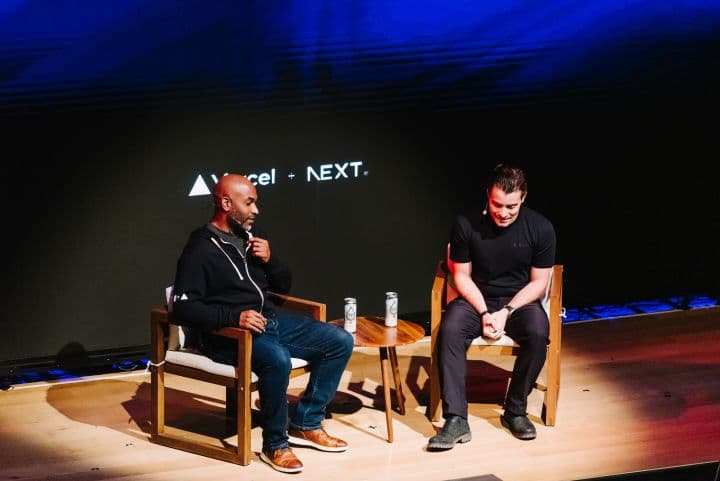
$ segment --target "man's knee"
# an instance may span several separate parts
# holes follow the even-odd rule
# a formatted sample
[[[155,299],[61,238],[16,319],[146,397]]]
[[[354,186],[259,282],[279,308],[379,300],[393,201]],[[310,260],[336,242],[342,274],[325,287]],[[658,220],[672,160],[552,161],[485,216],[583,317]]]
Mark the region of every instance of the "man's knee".
[[[464,344],[465,340],[462,331],[463,322],[455,316],[452,316],[442,319],[438,332],[440,345]]]
[[[547,332],[540,330],[531,330],[526,332],[519,344],[529,351],[539,354],[543,353],[547,350],[548,340]]]
[[[253,353],[253,370],[257,370],[261,372],[268,370],[279,373],[290,373],[292,368],[291,356],[287,350],[279,347],[275,349],[257,350]]]
[[[318,341],[325,347],[321,350],[325,353],[323,356],[325,358],[340,359],[349,359],[354,349],[354,337],[342,328],[330,324],[318,323],[316,327],[319,330],[321,341]]]
[[[439,328],[439,339],[444,343],[464,343],[466,337],[470,338],[473,325],[481,323],[474,308],[468,303],[464,299],[458,298],[448,305],[448,307],[442,317]]]
[[[512,326],[516,328],[520,327],[520,331],[509,335],[516,334],[523,344],[534,346],[538,349],[542,349],[546,347],[549,341],[549,327],[547,318],[541,308],[539,305],[530,305],[526,311],[522,313],[523,317],[517,320],[520,322],[519,326]]]
[[[335,344],[337,345],[345,357],[349,358],[353,351],[354,347],[354,339],[352,335],[348,332],[343,329],[334,329]]]

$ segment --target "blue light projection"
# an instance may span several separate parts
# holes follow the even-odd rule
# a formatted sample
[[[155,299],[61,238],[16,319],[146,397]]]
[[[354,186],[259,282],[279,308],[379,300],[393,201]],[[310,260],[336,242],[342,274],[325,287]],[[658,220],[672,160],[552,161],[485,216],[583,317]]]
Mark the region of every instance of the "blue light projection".
[[[198,0],[127,0],[123,2],[8,0],[0,3],[0,112],[40,107],[53,108],[218,100],[248,109],[333,107],[372,109],[407,108],[455,109],[536,97],[552,98],[603,93],[612,89],[646,88],[646,76],[690,75],[708,67],[704,60],[712,53],[697,47],[699,42],[717,39],[720,5],[716,0],[632,1],[625,0],[532,2],[509,0],[489,2],[465,1],[347,1],[311,0],[255,2],[205,2]]]
[[[683,297],[673,297],[665,299],[660,299],[630,302],[625,304],[603,305],[567,308],[566,315],[563,319],[563,323],[608,319],[618,317],[665,312],[673,310],[687,310],[713,307],[718,305],[718,300],[708,295],[703,294]]]

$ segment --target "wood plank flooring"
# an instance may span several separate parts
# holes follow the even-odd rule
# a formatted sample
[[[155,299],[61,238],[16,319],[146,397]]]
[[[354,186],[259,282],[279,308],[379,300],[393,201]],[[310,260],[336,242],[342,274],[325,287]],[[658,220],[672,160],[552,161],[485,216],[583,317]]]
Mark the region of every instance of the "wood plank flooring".
[[[720,460],[720,307],[566,324],[563,331],[562,374],[557,426],[545,427],[539,421],[541,401],[539,393],[531,395],[529,412],[538,429],[538,439],[526,443],[515,439],[499,426],[499,417],[510,359],[497,363],[499,358],[471,359],[469,389],[472,441],[447,452],[426,452],[425,445],[436,428],[425,416],[428,390],[429,340],[398,348],[400,370],[406,385],[406,415],[394,414],[394,443],[387,443],[378,349],[356,349],[330,409],[332,416],[325,424],[328,431],[347,440],[351,446],[346,453],[324,453],[304,448],[295,448],[306,469],[296,476],[275,472],[255,456],[250,466],[242,467],[155,445],[148,441],[149,375],[139,372],[101,376],[69,382],[24,384],[0,393],[0,481],[9,480],[271,480],[280,479],[315,480],[451,480],[492,475],[504,481],[570,481],[626,472]],[[234,441],[222,418],[224,402],[222,389],[168,375],[168,424],[193,427]],[[306,376],[291,380],[290,403],[301,392]],[[255,427],[252,436],[253,450],[261,449],[260,429]]]

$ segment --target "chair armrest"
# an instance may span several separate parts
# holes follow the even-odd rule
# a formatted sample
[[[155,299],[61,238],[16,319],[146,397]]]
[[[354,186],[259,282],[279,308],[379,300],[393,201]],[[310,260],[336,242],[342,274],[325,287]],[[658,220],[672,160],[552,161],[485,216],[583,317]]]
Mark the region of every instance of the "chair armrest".
[[[157,328],[157,339],[163,339],[163,334],[168,335],[163,329],[167,329],[168,324],[176,324],[174,315],[172,312],[168,312],[165,307],[156,307],[151,310],[151,329],[156,330]],[[250,331],[237,327],[226,327],[212,331],[214,334],[229,338],[240,340],[245,340],[245,338],[251,336]]]
[[[299,298],[275,293],[271,293],[279,305],[289,310],[302,313],[324,322],[326,321],[326,304]],[[173,313],[168,311],[166,307],[157,307],[152,309],[151,314],[151,327],[164,326],[174,323],[175,317]],[[235,327],[226,327],[212,331],[214,334],[242,341],[250,338],[251,334],[248,330]],[[159,335],[158,339],[163,339]]]
[[[250,331],[247,329],[236,327],[226,327],[211,331],[213,334],[233,339],[242,340],[251,335]]]
[[[281,294],[271,293],[271,295],[277,302],[279,306],[289,310],[307,315],[323,322],[326,322],[326,304]]]

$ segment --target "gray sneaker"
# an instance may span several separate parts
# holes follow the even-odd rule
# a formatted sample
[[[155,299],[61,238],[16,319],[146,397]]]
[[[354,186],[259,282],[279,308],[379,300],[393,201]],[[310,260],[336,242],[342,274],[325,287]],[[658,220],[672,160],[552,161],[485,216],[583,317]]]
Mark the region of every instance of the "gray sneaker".
[[[428,446],[428,450],[443,450],[452,449],[457,442],[463,443],[471,441],[471,435],[468,423],[466,419],[460,416],[455,415],[451,415],[446,419],[445,423],[439,433],[429,439]]]

